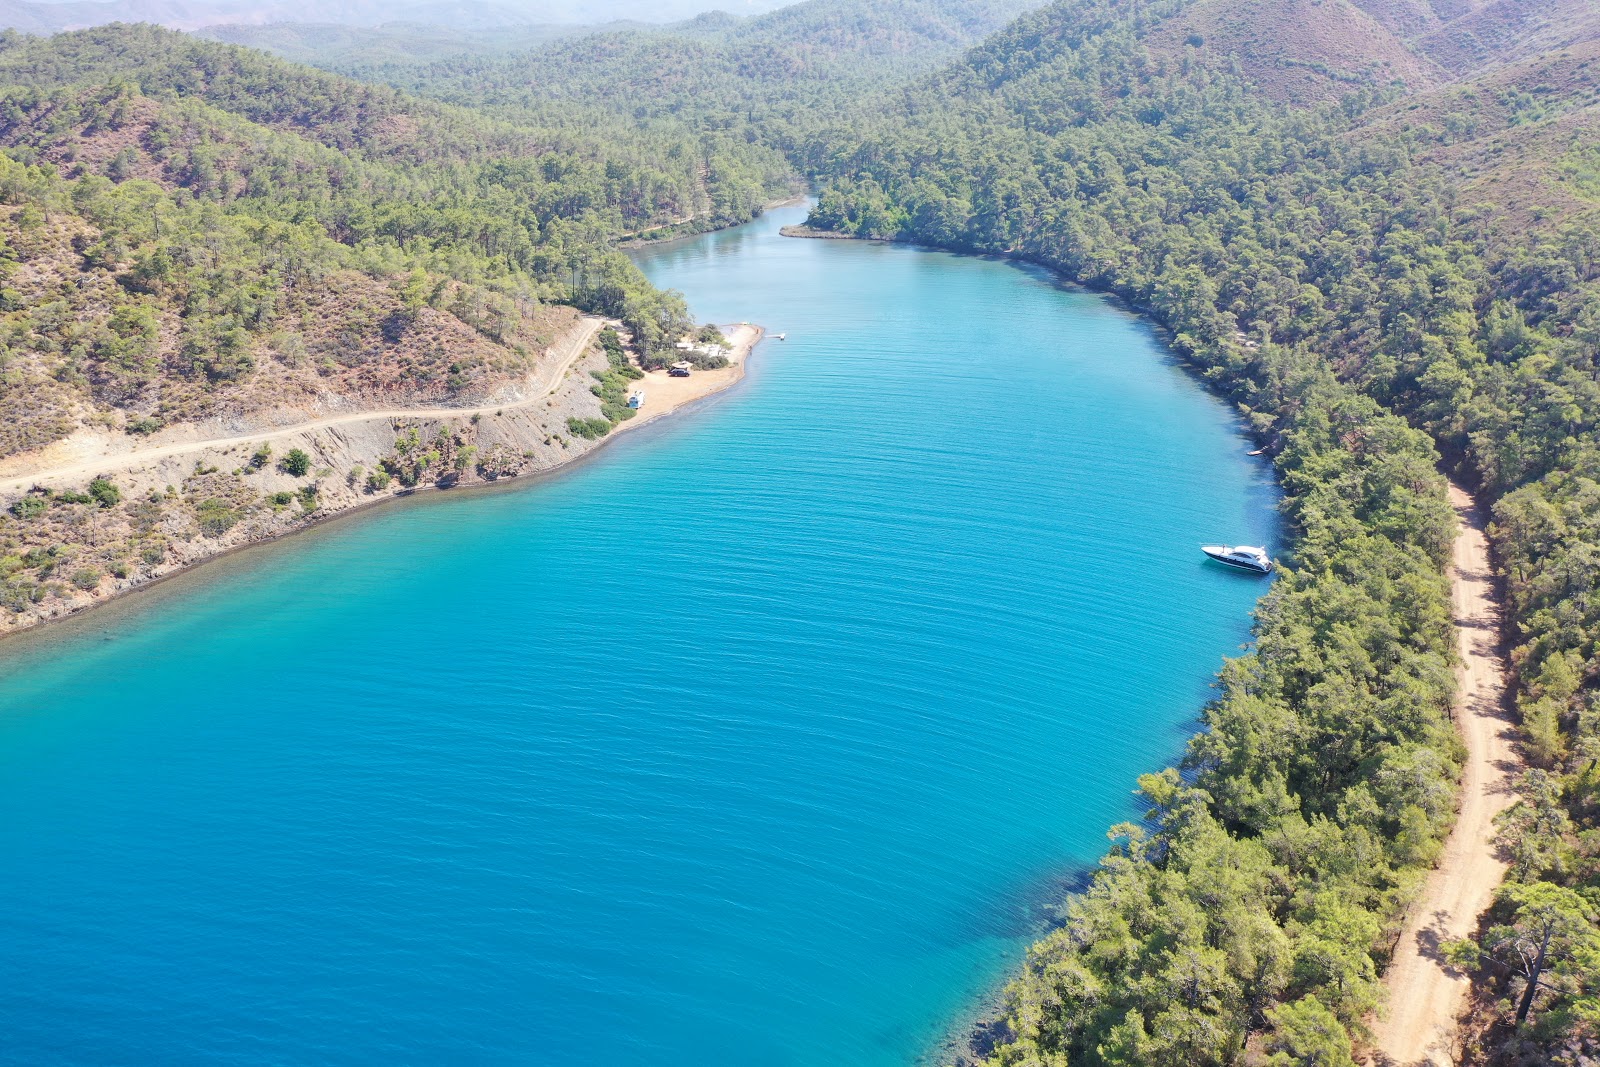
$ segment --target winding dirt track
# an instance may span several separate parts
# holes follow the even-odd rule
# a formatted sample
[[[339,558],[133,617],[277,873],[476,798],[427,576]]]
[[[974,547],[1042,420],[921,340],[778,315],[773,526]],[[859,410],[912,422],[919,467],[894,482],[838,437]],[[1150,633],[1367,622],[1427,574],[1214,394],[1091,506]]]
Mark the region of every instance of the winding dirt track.
[[[341,425],[398,418],[468,417],[493,411],[515,410],[544,400],[560,386],[566,373],[584,354],[603,321],[586,315],[554,346],[557,358],[548,372],[534,377],[523,400],[469,407],[417,408],[357,412],[288,426],[265,429],[240,436],[177,443],[106,455],[95,459],[0,479],[0,493],[22,491],[36,484],[69,483],[86,477],[139,466],[148,461],[212,449],[262,442]]]
[[[1467,976],[1445,964],[1437,947],[1444,941],[1471,935],[1507,869],[1494,848],[1494,817],[1514,801],[1512,787],[1521,763],[1514,746],[1514,727],[1506,708],[1507,668],[1500,651],[1501,617],[1489,559],[1484,518],[1469,494],[1452,483],[1449,495],[1461,522],[1453,548],[1452,602],[1460,649],[1459,687],[1456,720],[1468,752],[1462,775],[1459,814],[1440,861],[1406,923],[1386,977],[1389,994],[1387,1017],[1375,1026],[1374,1066],[1453,1065],[1458,1021],[1464,1011],[1469,985]]]

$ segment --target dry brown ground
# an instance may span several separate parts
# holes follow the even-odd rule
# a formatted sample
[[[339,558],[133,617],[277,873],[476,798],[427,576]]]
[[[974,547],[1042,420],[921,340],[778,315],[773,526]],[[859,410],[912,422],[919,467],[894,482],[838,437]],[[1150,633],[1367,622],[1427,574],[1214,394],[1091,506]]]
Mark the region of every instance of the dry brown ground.
[[[561,383],[575,362],[582,357],[603,323],[597,318],[585,317],[552,349],[553,361],[529,382],[522,399],[492,403],[476,407],[419,407],[362,411],[223,438],[183,441],[113,454],[103,454],[65,464],[39,468],[0,480],[0,493],[15,493],[35,484],[72,484],[96,475],[107,474],[160,459],[300,436],[313,431],[356,423],[439,417],[458,418],[522,408],[545,400]]]

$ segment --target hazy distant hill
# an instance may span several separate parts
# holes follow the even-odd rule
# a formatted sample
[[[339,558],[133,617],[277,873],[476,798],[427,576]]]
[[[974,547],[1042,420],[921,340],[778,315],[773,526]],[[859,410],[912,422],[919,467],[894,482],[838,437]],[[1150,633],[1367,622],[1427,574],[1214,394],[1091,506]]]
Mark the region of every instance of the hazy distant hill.
[[[567,36],[615,30],[641,24],[610,23],[597,27],[563,24],[502,25],[486,29],[467,25],[449,26],[398,22],[372,26],[357,26],[328,23],[283,22],[266,24],[222,24],[198,28],[197,35],[211,39],[266,50],[289,60],[340,70],[353,66],[429,62],[463,54],[495,54],[536,48]]]
[[[845,114],[873,94],[934,68],[1036,4],[1037,0],[821,0],[808,0],[743,20],[715,11],[676,25],[570,35],[531,50],[500,55],[454,56],[437,62],[385,65],[351,52],[325,65],[424,95],[517,118],[571,116],[573,109],[609,111],[609,117],[582,121],[658,120],[727,133],[749,124],[758,128],[739,133],[761,143],[794,143],[793,125]]]
[[[68,0],[64,2],[31,2],[27,0],[0,0],[0,27],[42,34],[119,22],[149,22],[183,30],[228,24],[260,25],[283,22],[370,26],[392,23],[415,23],[461,30],[506,26],[603,23],[621,20],[667,22],[690,18],[712,5],[712,0],[419,0],[389,3],[384,0],[109,0]],[[779,0],[725,0],[713,5],[741,14],[756,14],[781,6]]]

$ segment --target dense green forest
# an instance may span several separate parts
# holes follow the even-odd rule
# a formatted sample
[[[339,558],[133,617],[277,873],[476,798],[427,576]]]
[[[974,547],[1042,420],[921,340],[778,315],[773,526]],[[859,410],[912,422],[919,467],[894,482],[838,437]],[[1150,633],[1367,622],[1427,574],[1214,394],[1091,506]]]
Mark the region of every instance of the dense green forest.
[[[747,220],[767,197],[789,192],[792,172],[773,151],[734,138],[616,128],[583,130],[498,121],[468,109],[451,107],[273,59],[251,50],[206,42],[148,27],[110,27],[42,40],[9,35],[0,51],[0,84],[46,88],[126,84],[159,99],[194,100],[278,132],[286,132],[368,162],[406,169],[405,179],[372,191],[375,200],[422,180],[491,187],[504,205],[540,196],[541,187],[572,174],[571,189],[554,204],[544,203],[538,221],[573,222],[596,233],[589,243],[598,250],[601,239],[693,215],[703,227]],[[524,179],[517,166],[534,174]]]
[[[809,0],[757,18],[739,19],[715,11],[675,27],[633,29],[577,36],[517,55],[421,64],[411,69],[369,67],[359,71],[366,77],[389,75],[407,80],[411,87],[479,107],[541,110],[554,101],[598,106],[635,118],[677,116],[701,130],[741,128],[746,122],[763,132],[807,106],[822,106],[833,117],[856,90],[895,83],[909,73],[927,70],[1033,5],[1027,0],[899,0],[867,6],[848,0]]]

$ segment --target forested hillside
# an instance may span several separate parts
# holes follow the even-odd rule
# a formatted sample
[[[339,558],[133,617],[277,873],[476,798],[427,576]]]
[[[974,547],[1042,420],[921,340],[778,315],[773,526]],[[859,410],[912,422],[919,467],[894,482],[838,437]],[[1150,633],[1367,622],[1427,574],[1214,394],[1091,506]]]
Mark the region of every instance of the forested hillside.
[[[1294,573],[1263,604],[1256,651],[1226,671],[1224,692],[1185,761],[1194,781],[1148,780],[1155,837],[1131,828],[1064,929],[1039,944],[1012,992],[994,1063],[1348,1063],[1350,1039],[1361,1040],[1399,913],[1449,822],[1453,743],[1444,716],[1447,681],[1439,496],[1428,448],[1376,414],[1380,405],[1428,433],[1445,460],[1494,502],[1494,541],[1512,595],[1520,708],[1535,771],[1506,828],[1515,875],[1481,946],[1455,946],[1480,969],[1486,997],[1512,996],[1480,1055],[1498,1062],[1544,1062],[1584,1046],[1600,982],[1594,904],[1600,877],[1589,838],[1596,824],[1593,699],[1600,604],[1592,558],[1600,547],[1600,189],[1594,185],[1595,51],[1587,5],[1473,5],[1449,22],[1421,4],[1409,25],[1399,4],[1327,4],[1288,35],[1272,20],[1253,22],[1249,39],[1229,38],[1230,11],[1210,1],[1069,0],[1018,20],[952,68],[909,89],[870,124],[839,125],[809,140],[803,162],[824,184],[811,225],[856,234],[1023,256],[1135,301],[1173,329],[1176,346],[1245,409],[1279,465],[1297,538]],[[1364,20],[1394,63],[1344,66],[1319,26],[1332,17]],[[1557,952],[1525,1006],[1514,945],[1551,914],[1561,926]],[[1302,61],[1342,93],[1284,79]]]
[[[513,120],[587,130],[634,129],[641,135],[712,136],[792,150],[803,131],[852,113],[870,98],[946,61],[1019,13],[1037,5],[1037,0],[889,0],[865,5],[854,0],[809,0],[745,20],[717,11],[674,26],[630,29],[571,36],[536,49],[505,55],[486,54],[482,49],[432,62],[386,61],[375,50],[354,48],[328,60],[333,69]]]
[[[354,401],[468,398],[520,374],[551,339],[560,303],[624,318],[646,344],[674,334],[687,315],[680,299],[655,292],[609,243],[620,233],[698,212],[710,224],[746,219],[766,197],[787,189],[784,164],[741,145],[724,154],[708,140],[597,140],[500,123],[231,48],[147,27],[116,27],[43,40],[8,37],[0,45],[0,144],[6,149],[5,382],[0,456],[36,448],[90,423],[139,433],[221,412],[252,410],[324,391]]]

